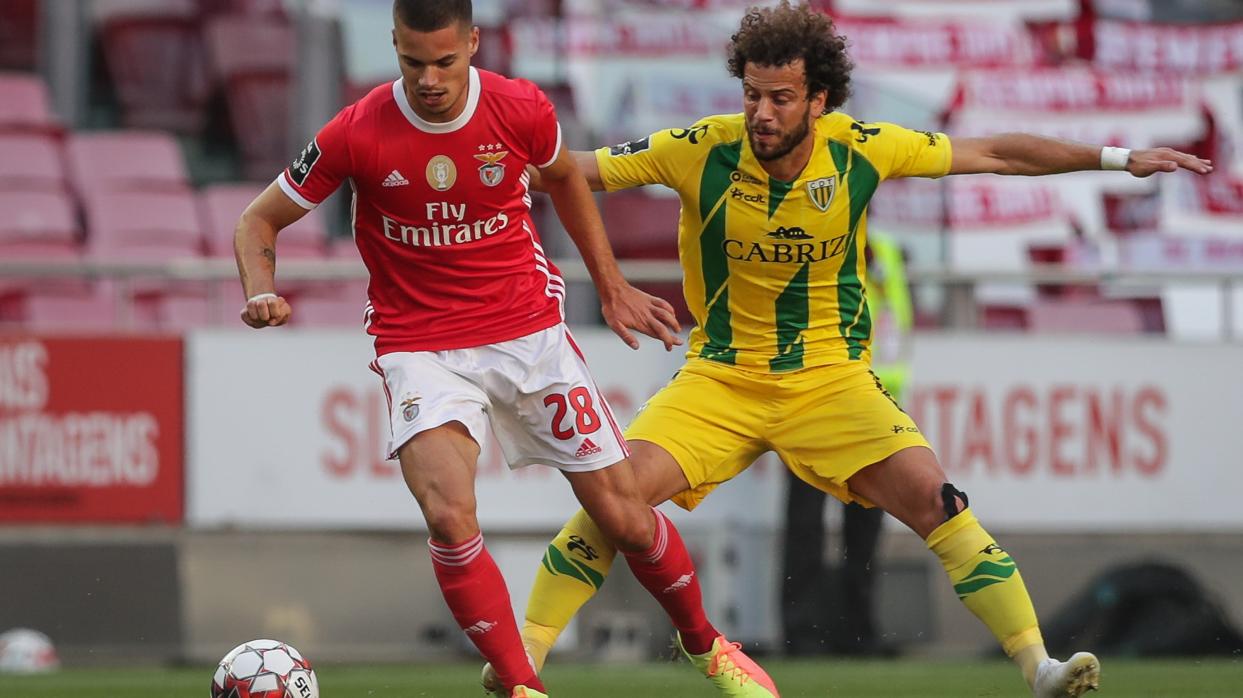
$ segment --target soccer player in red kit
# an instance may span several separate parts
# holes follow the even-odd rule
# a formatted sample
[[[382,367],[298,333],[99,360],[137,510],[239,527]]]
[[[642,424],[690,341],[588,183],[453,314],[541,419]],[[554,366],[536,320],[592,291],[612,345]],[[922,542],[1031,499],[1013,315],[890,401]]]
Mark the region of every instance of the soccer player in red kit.
[[[475,514],[474,481],[481,441],[490,423],[512,468],[540,462],[560,468],[588,513],[625,554],[636,577],[668,612],[688,653],[711,657],[709,678],[729,695],[777,695],[770,678],[707,621],[693,564],[675,526],[641,499],[619,430],[563,322],[564,281],[543,252],[530,215],[527,164],[538,168],[558,213],[591,271],[608,325],[634,348],[631,328],[662,340],[668,350],[679,343],[671,306],[627,285],[616,266],[587,184],[563,147],[554,108],[535,85],[470,67],[478,42],[470,0],[395,0],[393,40],[403,76],[342,110],[242,215],[235,234],[235,250],[247,302],[241,318],[253,328],[283,325],[292,311],[274,287],[276,233],[299,218],[348,180],[353,192],[352,219],[355,241],[370,275],[364,327],[375,339],[377,371],[389,397],[392,438],[389,449],[425,516],[434,570],[445,599],[460,627],[494,667],[511,696],[542,696],[544,689],[520,641],[505,582],[484,545]]]

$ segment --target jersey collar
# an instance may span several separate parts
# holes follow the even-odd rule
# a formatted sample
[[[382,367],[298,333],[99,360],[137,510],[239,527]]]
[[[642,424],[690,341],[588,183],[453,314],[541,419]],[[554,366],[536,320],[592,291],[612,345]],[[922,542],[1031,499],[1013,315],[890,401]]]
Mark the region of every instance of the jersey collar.
[[[423,132],[441,134],[457,131],[469,122],[476,110],[479,101],[481,89],[481,83],[477,70],[473,67],[469,67],[468,100],[461,114],[449,122],[429,122],[418,116],[408,102],[400,77],[392,85],[393,96],[401,112],[412,125]]]

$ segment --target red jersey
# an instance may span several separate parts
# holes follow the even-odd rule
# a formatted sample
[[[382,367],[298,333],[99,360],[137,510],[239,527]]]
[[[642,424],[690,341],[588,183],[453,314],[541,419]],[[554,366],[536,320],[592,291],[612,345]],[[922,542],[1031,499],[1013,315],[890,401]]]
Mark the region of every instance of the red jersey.
[[[471,67],[466,107],[460,116],[447,123],[424,122],[411,108],[400,80],[379,87],[332,119],[277,181],[284,192],[302,207],[314,208],[348,178],[353,191],[352,222],[355,241],[370,275],[365,321],[379,355],[396,351],[434,351],[480,346],[518,338],[550,327],[561,321],[565,284],[555,266],[546,258],[531,218],[526,165],[551,166],[561,148],[561,133],[553,107],[538,87],[528,81],[511,79]]]

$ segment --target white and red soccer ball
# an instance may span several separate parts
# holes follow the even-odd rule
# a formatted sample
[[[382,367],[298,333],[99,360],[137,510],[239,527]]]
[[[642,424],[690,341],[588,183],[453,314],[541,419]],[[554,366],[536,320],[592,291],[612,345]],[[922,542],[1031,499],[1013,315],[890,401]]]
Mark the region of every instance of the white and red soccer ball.
[[[221,660],[212,680],[211,698],[319,698],[318,682],[310,663],[293,647],[277,640],[260,639],[244,643],[233,649]]]

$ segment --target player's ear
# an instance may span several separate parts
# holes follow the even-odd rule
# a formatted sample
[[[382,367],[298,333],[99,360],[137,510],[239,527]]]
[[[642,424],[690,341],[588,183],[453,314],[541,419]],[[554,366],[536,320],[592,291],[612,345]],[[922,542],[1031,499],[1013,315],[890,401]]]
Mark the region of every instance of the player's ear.
[[[825,113],[825,109],[828,102],[828,93],[827,89],[822,89],[812,94],[809,99],[810,103],[810,109],[813,114],[817,116]]]
[[[397,33],[395,27],[391,32],[392,43],[395,49],[397,46]]]
[[[472,58],[476,54],[479,44],[479,28],[476,26],[472,26],[470,30],[469,49],[469,54]]]

